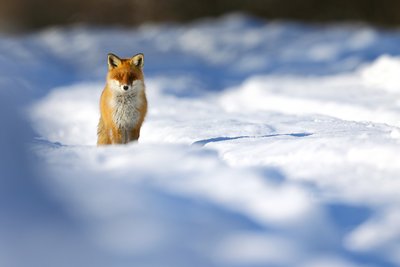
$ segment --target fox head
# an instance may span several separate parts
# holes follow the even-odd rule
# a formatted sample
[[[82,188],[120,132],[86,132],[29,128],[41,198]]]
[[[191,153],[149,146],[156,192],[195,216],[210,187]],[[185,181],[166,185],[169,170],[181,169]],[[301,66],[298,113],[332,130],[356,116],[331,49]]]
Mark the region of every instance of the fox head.
[[[134,93],[140,91],[144,86],[144,77],[142,68],[144,64],[144,55],[140,53],[130,58],[121,59],[114,54],[110,53],[108,55],[108,69],[107,82],[109,87],[115,92],[120,94],[125,93]]]

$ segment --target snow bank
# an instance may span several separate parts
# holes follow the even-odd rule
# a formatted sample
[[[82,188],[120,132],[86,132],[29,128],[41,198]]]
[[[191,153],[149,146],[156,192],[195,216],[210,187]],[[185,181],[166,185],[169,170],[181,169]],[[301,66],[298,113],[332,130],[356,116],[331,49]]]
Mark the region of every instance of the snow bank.
[[[377,59],[374,63],[361,69],[360,73],[366,84],[375,87],[377,87],[390,92],[400,94],[400,79],[399,75],[400,71],[400,57],[392,57],[387,55],[383,55]]]
[[[37,102],[35,109],[30,112],[33,119],[33,123],[35,128],[41,128],[36,130],[46,137],[46,140],[62,142],[64,144],[88,144],[92,145],[96,144],[97,132],[96,130],[99,117],[99,106],[98,99],[100,99],[101,92],[104,85],[98,83],[94,84],[78,84],[68,87],[54,88],[49,95]],[[81,133],[87,133],[84,135]]]
[[[357,72],[352,75],[347,74],[324,77],[293,77],[289,76],[279,77],[270,76],[250,78],[237,88],[233,88],[230,93],[222,95],[220,102],[224,109],[230,112],[253,112],[258,110],[271,111],[277,111],[286,114],[295,114],[300,115],[319,114],[350,121],[384,123],[395,126],[400,126],[399,111],[399,99],[390,92],[382,91],[380,87],[371,87],[372,84],[366,84],[367,70],[377,69],[373,66],[380,64],[381,59],[378,59],[378,63],[374,63],[370,68],[363,68],[360,76]],[[392,80],[387,80],[385,83],[395,89],[396,82]],[[377,77],[372,74],[367,77]]]

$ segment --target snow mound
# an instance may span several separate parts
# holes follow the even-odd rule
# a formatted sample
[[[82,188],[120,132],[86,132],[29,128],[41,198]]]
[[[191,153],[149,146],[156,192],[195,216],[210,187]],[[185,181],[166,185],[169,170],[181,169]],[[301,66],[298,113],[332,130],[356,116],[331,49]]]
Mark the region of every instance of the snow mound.
[[[367,85],[389,91],[390,92],[400,94],[400,57],[392,57],[387,55],[383,55],[370,65],[366,66],[360,70],[360,74],[363,79]]]
[[[248,78],[242,85],[232,89],[228,92],[221,95],[219,102],[226,111],[231,112],[256,112],[257,110],[268,111],[273,111],[288,114],[304,115],[317,114],[329,116],[350,121],[385,123],[399,127],[400,125],[399,112],[400,111],[399,100],[391,94],[393,91],[386,93],[379,90],[371,90],[356,72],[352,74],[337,75],[325,77],[269,76]]]
[[[51,93],[36,103],[36,107],[30,112],[33,119],[33,124],[37,132],[40,132],[48,140],[61,142],[64,144],[85,144],[92,145],[96,144],[97,132],[97,125],[99,117],[99,107],[98,100],[100,97],[103,85],[99,83],[86,83],[82,84],[76,84],[70,87],[54,88]],[[82,133],[86,133],[84,136]]]

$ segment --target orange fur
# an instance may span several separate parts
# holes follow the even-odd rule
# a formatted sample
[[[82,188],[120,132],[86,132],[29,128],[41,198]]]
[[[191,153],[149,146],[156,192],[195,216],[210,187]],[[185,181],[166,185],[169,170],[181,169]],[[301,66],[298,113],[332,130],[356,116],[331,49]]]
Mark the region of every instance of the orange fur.
[[[102,93],[100,101],[100,118],[97,131],[98,135],[97,145],[120,144],[138,140],[141,127],[147,112],[147,102],[144,84],[144,77],[142,69],[143,65],[143,55],[139,54],[131,58],[126,59],[122,59],[112,54],[108,54],[108,62],[109,68],[106,85]],[[130,85],[130,89],[126,91],[122,88]]]

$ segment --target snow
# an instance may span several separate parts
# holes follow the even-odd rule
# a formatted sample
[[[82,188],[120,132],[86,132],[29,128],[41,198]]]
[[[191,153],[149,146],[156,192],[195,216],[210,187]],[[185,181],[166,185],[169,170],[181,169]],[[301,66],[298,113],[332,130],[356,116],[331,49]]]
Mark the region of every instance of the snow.
[[[199,21],[188,25],[145,25],[135,29],[73,27],[49,29],[38,33],[16,37],[0,36],[0,49],[8,52],[0,55],[1,117],[3,126],[0,155],[2,203],[0,226],[0,266],[6,266],[250,266],[300,266],[305,267],[400,266],[400,209],[398,152],[400,147],[400,90],[397,73],[400,68],[400,32],[380,30],[361,25],[306,25],[284,22],[265,22],[241,15],[230,15],[219,19]],[[107,72],[106,55],[109,51],[127,57],[140,52],[145,54],[145,70],[149,112],[138,144],[96,148],[96,126],[99,118],[98,103]]]

